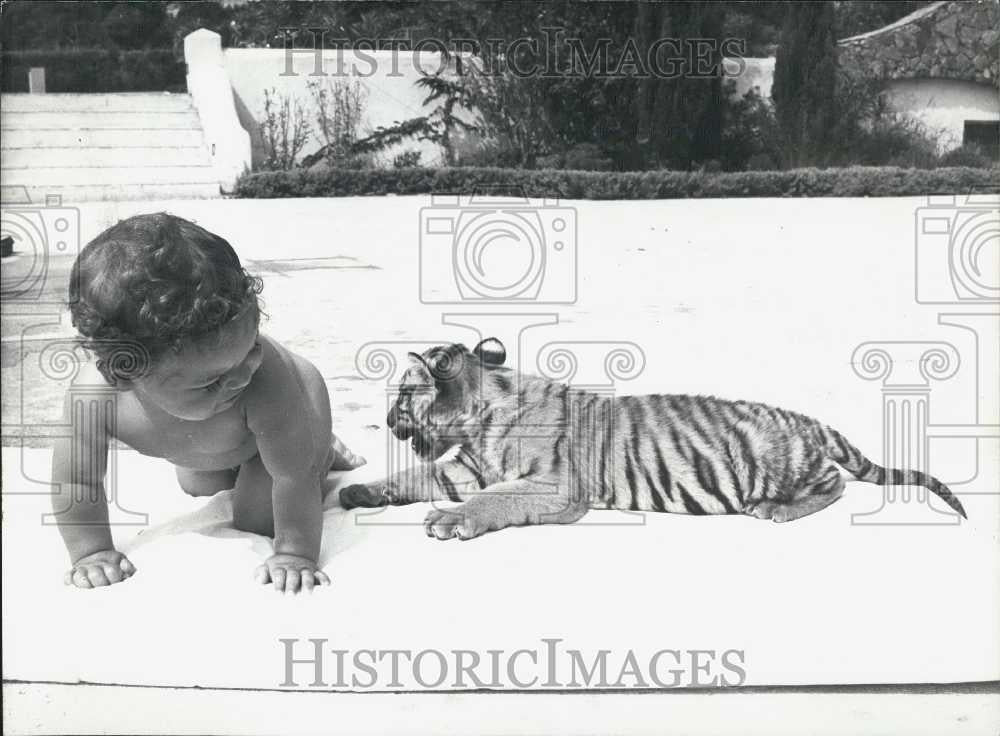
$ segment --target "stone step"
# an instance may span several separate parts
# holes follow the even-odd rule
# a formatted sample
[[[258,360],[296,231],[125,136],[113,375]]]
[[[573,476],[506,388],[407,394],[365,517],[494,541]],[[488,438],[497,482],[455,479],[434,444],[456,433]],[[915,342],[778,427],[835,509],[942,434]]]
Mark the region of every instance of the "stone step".
[[[211,199],[220,197],[220,190],[218,182],[196,184],[189,183],[123,184],[110,185],[98,184],[91,184],[64,186],[28,186],[17,191],[26,191],[32,203],[45,203],[47,196],[60,195],[63,205],[92,201],[166,200],[171,199]]]
[[[17,129],[12,130],[4,129],[0,141],[0,147],[5,148],[72,147],[99,147],[112,146],[117,148],[176,147],[202,146],[205,140],[202,131],[199,127],[190,129],[170,129],[148,130],[143,129],[93,130]]]
[[[180,147],[176,146],[114,147],[63,147],[49,146],[33,148],[3,148],[0,152],[0,165],[4,170],[22,168],[55,167],[124,167],[147,166],[188,166],[211,165],[209,154],[202,146]]]
[[[130,129],[160,130],[165,129],[200,129],[200,121],[197,112],[193,109],[177,112],[172,111],[156,112],[98,111],[74,112],[9,112],[5,109],[0,115],[0,127],[5,131],[22,129],[91,130]]]
[[[178,112],[194,108],[191,96],[187,94],[147,93],[76,94],[68,93],[26,94],[4,93],[0,101],[5,112],[106,112],[111,111],[134,112]]]
[[[185,184],[219,183],[213,167],[205,166],[144,166],[122,167],[40,167],[3,169],[0,182],[4,186],[75,186],[98,185]]]
[[[205,145],[201,122],[189,95],[157,93],[119,93],[111,94],[4,94],[0,100],[0,182],[5,192],[26,192],[32,202],[45,202],[48,196],[58,195],[66,203],[109,200],[215,198],[220,196],[219,180]]]

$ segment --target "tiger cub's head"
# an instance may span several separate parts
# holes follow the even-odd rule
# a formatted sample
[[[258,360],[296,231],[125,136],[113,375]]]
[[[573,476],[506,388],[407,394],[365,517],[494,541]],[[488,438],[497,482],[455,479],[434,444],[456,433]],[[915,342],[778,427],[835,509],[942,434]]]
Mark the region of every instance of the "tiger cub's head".
[[[449,447],[462,441],[462,425],[465,418],[474,423],[479,402],[489,394],[487,374],[502,367],[506,359],[506,351],[502,343],[495,338],[487,338],[470,350],[460,343],[433,347],[421,354],[409,353],[411,364],[403,374],[397,397],[387,416],[387,425],[397,439],[404,441],[411,440],[414,451],[425,460],[434,459]]]

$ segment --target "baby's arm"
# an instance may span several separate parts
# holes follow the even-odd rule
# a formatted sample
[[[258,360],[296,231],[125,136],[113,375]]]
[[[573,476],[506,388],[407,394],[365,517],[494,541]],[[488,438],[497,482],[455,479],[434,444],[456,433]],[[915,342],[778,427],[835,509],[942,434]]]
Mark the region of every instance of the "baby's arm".
[[[58,439],[54,445],[52,471],[52,500],[53,512],[73,566],[66,574],[64,582],[83,588],[101,587],[119,582],[131,576],[136,569],[125,556],[115,550],[108,522],[108,510],[104,486],[110,435],[104,402],[74,401],[72,391],[68,391],[64,401],[64,423],[70,427],[70,437]]]
[[[255,436],[261,460],[272,480],[271,496],[274,525],[274,556],[268,560],[261,574],[266,583],[268,577],[279,588],[297,589],[300,578],[314,575],[321,583],[327,580],[317,567],[322,533],[322,483],[331,463],[330,449],[331,425],[329,398],[322,378],[314,367],[288,353],[280,346],[267,340],[262,365],[255,375],[246,404],[248,425]]]

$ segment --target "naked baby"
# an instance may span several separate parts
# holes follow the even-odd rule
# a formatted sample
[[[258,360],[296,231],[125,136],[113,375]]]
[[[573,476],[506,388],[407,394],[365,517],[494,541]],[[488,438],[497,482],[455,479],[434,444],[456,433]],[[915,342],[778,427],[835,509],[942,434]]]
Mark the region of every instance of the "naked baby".
[[[258,581],[292,593],[331,582],[317,564],[322,532],[322,502],[330,471],[352,469],[364,463],[332,435],[329,396],[317,367],[259,332],[261,280],[245,272],[235,251],[224,239],[178,217],[162,213],[131,217],[104,231],[81,252],[71,272],[70,301],[73,323],[95,360],[83,367],[80,379],[88,383],[104,381],[114,392],[116,409],[113,421],[87,406],[76,406],[67,392],[64,420],[73,427],[73,440],[57,443],[53,457],[53,509],[73,565],[64,580],[80,588],[107,586],[129,578],[137,569],[113,544],[104,485],[109,444],[114,438],[147,456],[165,459],[174,465],[181,489],[200,497],[233,488],[233,523],[238,529],[274,537],[274,554],[255,570]]]

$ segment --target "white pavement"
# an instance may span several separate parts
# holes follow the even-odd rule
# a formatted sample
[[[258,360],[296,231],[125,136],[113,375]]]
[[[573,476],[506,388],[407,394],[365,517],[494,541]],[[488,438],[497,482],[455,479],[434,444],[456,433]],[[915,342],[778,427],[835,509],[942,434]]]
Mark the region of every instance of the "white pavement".
[[[141,573],[126,584],[95,592],[62,589],[64,555],[55,529],[41,525],[46,478],[48,450],[3,447],[3,662],[5,679],[277,688],[285,673],[280,638],[325,638],[339,649],[508,649],[541,647],[541,638],[562,637],[567,648],[651,654],[659,649],[743,650],[747,685],[1000,680],[1000,555],[996,440],[979,442],[980,479],[960,489],[970,520],[959,526],[935,524],[945,518],[924,507],[926,526],[857,526],[851,517],[880,507],[880,488],[851,483],[846,498],[819,514],[784,526],[747,519],[647,515],[641,524],[613,525],[594,512],[587,525],[510,530],[467,543],[429,541],[417,525],[426,509],[415,505],[361,519],[353,512],[328,509],[323,559],[335,585],[310,598],[283,599],[253,585],[249,576],[269,543],[228,529],[226,494],[205,502],[182,496],[167,465],[122,450],[118,475],[122,506],[149,514],[152,527],[136,538],[134,526],[115,529]],[[931,386],[932,422],[971,422],[977,401],[968,334],[937,324],[938,309],[913,301],[914,213],[924,202],[914,199],[571,202],[578,216],[579,295],[571,307],[529,306],[495,311],[559,314],[559,324],[528,330],[521,357],[535,371],[534,354],[549,341],[619,341],[641,346],[646,368],[618,392],[704,393],[761,400],[816,416],[838,429],[876,460],[881,460],[881,387],[856,376],[850,361],[857,344],[872,340],[950,341],[963,357],[954,378]],[[354,478],[378,476],[386,469],[385,383],[361,377],[355,355],[368,342],[475,340],[474,331],[442,324],[442,314],[490,311],[474,304],[439,306],[418,301],[419,213],[428,197],[311,200],[230,200],[86,205],[80,211],[85,241],[119,217],[166,208],[227,237],[250,267],[265,276],[266,331],[316,363],[329,382],[336,432],[372,462]],[[22,418],[35,429],[53,423],[62,381],[43,378],[30,355],[47,341],[37,340],[8,355],[4,391],[5,446]],[[932,444],[931,471],[950,482],[970,477],[970,445],[950,440]],[[995,400],[984,387],[979,420],[997,422]],[[39,335],[65,333],[66,321],[38,319]],[[31,327],[5,313],[4,338]],[[424,268],[449,268],[450,253],[429,256]]]

